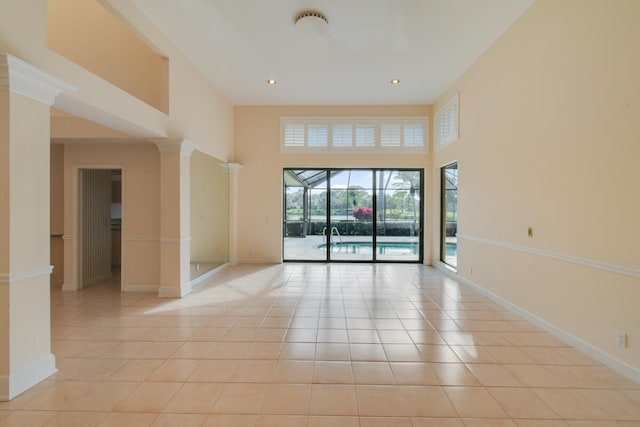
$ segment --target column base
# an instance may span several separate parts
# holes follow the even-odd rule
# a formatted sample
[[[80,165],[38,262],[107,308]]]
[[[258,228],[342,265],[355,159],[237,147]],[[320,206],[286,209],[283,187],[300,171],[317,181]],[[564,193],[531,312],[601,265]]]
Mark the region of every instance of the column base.
[[[53,375],[57,372],[55,365],[55,356],[50,354],[10,375],[0,375],[0,401],[8,401],[19,395],[39,383]]]
[[[180,287],[174,286],[161,286],[158,290],[158,297],[177,298],[181,298],[190,293],[192,289],[191,283],[186,283],[179,286]]]

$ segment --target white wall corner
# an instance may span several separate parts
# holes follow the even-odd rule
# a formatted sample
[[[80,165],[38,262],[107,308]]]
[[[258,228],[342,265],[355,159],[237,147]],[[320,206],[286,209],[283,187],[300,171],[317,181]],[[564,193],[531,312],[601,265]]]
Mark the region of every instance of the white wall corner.
[[[4,375],[0,376],[0,401],[8,401],[19,395],[51,376],[57,372],[55,365],[55,355],[50,354],[23,368],[17,372],[9,375]]]
[[[0,54],[0,89],[5,89],[32,99],[50,106],[54,104],[56,96],[64,92],[77,91],[76,87],[30,64],[7,53]]]
[[[160,153],[180,153],[180,154],[188,157],[196,150],[200,148],[197,145],[186,139],[164,139],[154,138],[148,140],[153,142],[157,147]]]
[[[178,288],[178,286],[161,286],[158,290],[158,297],[163,298],[181,298],[189,294],[192,290],[192,286],[190,282],[181,284]]]

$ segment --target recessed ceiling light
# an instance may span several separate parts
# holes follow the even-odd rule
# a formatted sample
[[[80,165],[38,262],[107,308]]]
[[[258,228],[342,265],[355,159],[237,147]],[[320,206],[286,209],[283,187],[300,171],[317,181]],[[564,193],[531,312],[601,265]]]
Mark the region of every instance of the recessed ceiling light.
[[[399,84],[400,82],[400,80],[398,79],[393,79],[389,82],[394,85],[396,84]]]
[[[270,85],[276,85],[277,83],[278,82],[274,79],[271,79],[267,80],[267,83]]]

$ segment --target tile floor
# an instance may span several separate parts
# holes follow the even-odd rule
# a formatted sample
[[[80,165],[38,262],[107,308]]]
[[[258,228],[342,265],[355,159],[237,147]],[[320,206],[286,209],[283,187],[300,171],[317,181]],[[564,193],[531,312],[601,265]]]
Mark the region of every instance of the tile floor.
[[[59,374],[9,402],[0,403],[0,426],[127,426],[330,427],[486,427],[587,427],[640,426],[640,385],[618,375],[474,291],[430,268],[419,265],[324,264],[288,264],[272,266],[230,266],[184,299],[160,299],[150,294],[121,294],[116,286],[106,284],[75,293],[52,289],[52,336]]]

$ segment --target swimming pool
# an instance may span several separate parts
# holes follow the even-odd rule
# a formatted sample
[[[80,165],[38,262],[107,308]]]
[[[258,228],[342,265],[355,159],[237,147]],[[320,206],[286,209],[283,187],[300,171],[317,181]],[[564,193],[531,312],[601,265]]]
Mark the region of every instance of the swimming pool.
[[[418,256],[419,246],[417,242],[377,242],[377,255],[408,256]],[[330,252],[335,253],[365,254],[372,254],[372,242],[334,242],[330,248]],[[446,257],[457,256],[457,243],[446,243]],[[316,247],[324,252],[326,249],[326,244],[321,244]]]
[[[419,252],[419,246],[417,242],[377,242],[377,254],[380,255],[405,256],[417,256]],[[364,254],[362,255],[372,254],[373,251],[371,242],[333,242],[330,247],[330,251],[333,253],[356,254]],[[327,246],[326,244],[321,244],[316,247],[321,250],[325,251]]]

